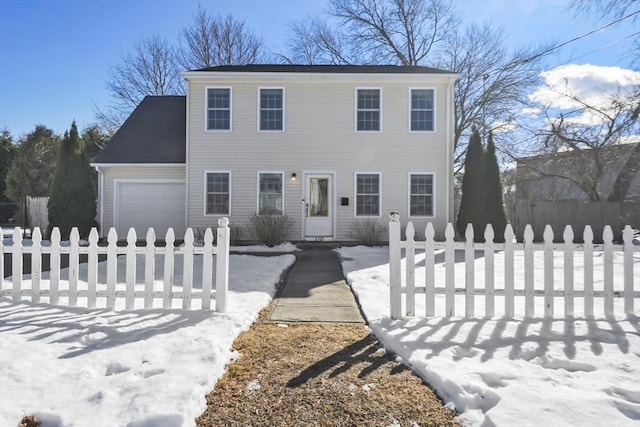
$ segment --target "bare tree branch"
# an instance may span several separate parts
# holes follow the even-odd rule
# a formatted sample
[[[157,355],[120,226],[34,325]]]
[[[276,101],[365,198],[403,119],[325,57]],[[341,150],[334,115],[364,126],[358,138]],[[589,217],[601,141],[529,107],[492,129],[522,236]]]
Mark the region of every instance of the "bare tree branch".
[[[219,16],[210,16],[205,9],[199,7],[195,14],[193,23],[181,30],[179,47],[176,53],[179,65],[184,69],[189,70],[210,67],[218,65],[237,65],[258,63],[262,61],[265,56],[263,41],[245,26],[245,22],[236,20],[230,15],[225,17]]]

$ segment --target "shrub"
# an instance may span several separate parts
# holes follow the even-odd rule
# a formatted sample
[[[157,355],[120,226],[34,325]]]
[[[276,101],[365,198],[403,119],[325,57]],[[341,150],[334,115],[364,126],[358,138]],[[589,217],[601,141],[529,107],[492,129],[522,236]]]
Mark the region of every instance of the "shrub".
[[[384,231],[384,227],[379,224],[377,220],[371,219],[361,219],[363,220],[358,220],[351,224],[350,237],[367,246],[379,246],[381,243],[381,237]]]
[[[208,227],[197,227],[193,228],[194,238],[195,243],[199,245],[204,245],[204,236]],[[233,224],[229,224],[229,230],[230,244],[232,245],[238,242],[241,235],[239,227]],[[213,234],[213,244],[215,245],[217,242],[217,226],[213,226],[211,227]]]
[[[250,224],[247,225],[248,230],[251,237],[260,243],[272,247],[283,243],[289,234],[293,223],[289,217],[285,215],[281,216],[259,215],[254,214],[250,219]]]

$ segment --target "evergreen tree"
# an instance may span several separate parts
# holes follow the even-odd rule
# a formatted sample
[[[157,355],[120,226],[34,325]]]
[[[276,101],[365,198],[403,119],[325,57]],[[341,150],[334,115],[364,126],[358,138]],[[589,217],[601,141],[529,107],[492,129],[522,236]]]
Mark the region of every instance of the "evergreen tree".
[[[96,225],[95,221],[96,213],[96,203],[91,178],[91,172],[88,160],[85,153],[84,147],[80,140],[75,122],[73,122],[70,131],[66,132],[60,147],[48,205],[49,234],[53,227],[59,227],[63,240],[68,239],[72,227],[78,227],[81,238],[86,238],[91,228]]]
[[[0,202],[8,202],[9,200],[5,194],[6,186],[6,177],[14,157],[15,151],[15,147],[13,144],[11,134],[6,130],[0,131]]]
[[[474,241],[479,242],[484,241],[484,229],[486,224],[485,193],[484,188],[485,172],[484,151],[482,145],[481,138],[478,129],[474,126],[472,135],[470,139],[464,165],[464,174],[462,182],[462,196],[456,226],[459,235],[464,236],[467,224],[472,223],[474,231]]]
[[[485,184],[484,188],[485,192],[486,214],[487,223],[492,225],[494,232],[494,241],[499,242],[504,242],[504,232],[507,222],[503,198],[503,190],[495,146],[492,133],[489,133],[487,148],[484,158],[485,167]]]
[[[52,130],[38,124],[35,130],[19,140],[14,152],[14,157],[6,177],[6,186],[5,195],[15,203],[23,206],[26,196],[48,196],[54,171],[56,158],[60,138]]]

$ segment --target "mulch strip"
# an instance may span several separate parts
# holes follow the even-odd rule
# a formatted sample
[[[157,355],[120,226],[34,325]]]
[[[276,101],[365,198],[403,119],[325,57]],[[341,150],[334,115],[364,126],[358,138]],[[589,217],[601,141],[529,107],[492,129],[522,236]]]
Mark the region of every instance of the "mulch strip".
[[[395,357],[384,350],[362,324],[298,323],[272,323],[266,319],[272,307],[267,307],[250,330],[240,335],[234,343],[234,348],[242,355],[229,365],[227,372],[207,397],[208,408],[196,420],[197,426],[446,426],[459,426],[453,411],[445,408],[434,392],[405,366],[395,361]]]

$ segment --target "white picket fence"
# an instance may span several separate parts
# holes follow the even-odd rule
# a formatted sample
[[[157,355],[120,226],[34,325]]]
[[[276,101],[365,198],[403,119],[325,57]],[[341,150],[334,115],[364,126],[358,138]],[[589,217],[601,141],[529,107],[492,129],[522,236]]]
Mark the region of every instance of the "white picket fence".
[[[390,314],[392,319],[401,319],[404,305],[406,316],[416,316],[416,294],[423,294],[425,299],[419,302],[425,313],[419,316],[432,317],[436,315],[436,300],[440,311],[442,303],[440,295],[444,295],[444,317],[456,316],[456,304],[464,304],[464,317],[493,317],[498,307],[505,318],[514,318],[517,314],[529,319],[535,316],[554,317],[554,300],[559,298],[564,301],[563,315],[572,318],[576,312],[576,299],[583,303],[578,309],[586,317],[597,315],[612,316],[619,314],[634,315],[634,301],[640,299],[640,291],[634,290],[634,282],[640,282],[639,273],[634,271],[634,252],[640,251],[640,246],[633,246],[633,230],[627,225],[623,232],[623,245],[613,245],[613,232],[607,225],[603,234],[603,245],[594,245],[591,226],[584,229],[584,244],[573,244],[574,233],[568,225],[563,234],[564,243],[553,244],[553,232],[550,226],[545,227],[544,243],[533,243],[533,228],[526,226],[523,243],[515,243],[513,228],[509,224],[504,232],[505,243],[494,243],[494,232],[490,225],[484,230],[485,243],[473,243],[473,226],[466,227],[465,242],[454,242],[455,233],[452,224],[446,226],[444,243],[434,241],[434,228],[430,222],[425,228],[425,241],[416,243],[414,225],[409,222],[406,228],[406,240],[402,240],[400,220],[398,214],[391,214],[389,225],[390,280]],[[416,255],[424,265],[424,277],[416,278]],[[614,288],[614,255],[617,261],[617,282]],[[614,299],[623,299],[623,305],[618,304],[614,314]],[[598,301],[597,306],[603,313],[594,313],[594,300]],[[515,304],[515,297],[524,299],[524,303]],[[503,302],[504,306],[496,307],[496,299]],[[544,308],[538,304],[538,313],[534,306],[543,300]],[[485,305],[481,314],[476,305]],[[594,259],[598,259],[598,268],[594,270]],[[476,270],[484,273],[480,278]],[[436,255],[442,262],[436,263]],[[496,257],[500,257],[500,263],[496,263]],[[640,262],[635,260],[636,270]],[[402,260],[403,248],[406,256]],[[560,268],[562,273],[556,274]]]
[[[227,218],[221,218],[218,223],[215,246],[213,233],[210,228],[205,231],[203,245],[195,244],[192,228],[186,231],[183,245],[174,248],[175,236],[171,227],[166,233],[164,246],[156,246],[156,235],[151,227],[146,234],[146,246],[136,246],[137,237],[134,229],[129,229],[126,246],[117,246],[118,237],[113,227],[108,233],[107,246],[98,246],[98,233],[95,228],[91,230],[87,244],[81,244],[77,228],[72,229],[69,242],[61,242],[59,229],[53,228],[50,243],[43,244],[41,231],[36,227],[30,241],[23,241],[21,231],[15,228],[12,244],[4,245],[0,240],[0,255],[3,261],[0,267],[0,296],[10,296],[15,302],[27,297],[34,303],[45,302],[76,307],[134,310],[138,308],[176,308],[173,301],[178,301],[178,308],[192,309],[194,301],[201,301],[196,308],[211,309],[211,299],[215,299],[215,311],[226,313],[229,272],[229,223]],[[12,280],[4,280],[4,254],[11,254]],[[23,275],[23,254],[31,254],[31,275]],[[61,255],[68,255],[69,267],[63,270],[66,277],[61,277]],[[42,264],[45,253],[49,255],[50,271],[43,275]],[[183,263],[181,282],[175,276],[177,260]],[[87,264],[79,264],[80,255],[87,255]],[[138,280],[138,268],[144,268],[143,280]],[[201,262],[201,272],[193,269]],[[198,277],[202,278],[194,285],[194,277]],[[155,271],[161,265],[162,275]],[[106,277],[100,282],[99,277]]]

